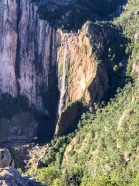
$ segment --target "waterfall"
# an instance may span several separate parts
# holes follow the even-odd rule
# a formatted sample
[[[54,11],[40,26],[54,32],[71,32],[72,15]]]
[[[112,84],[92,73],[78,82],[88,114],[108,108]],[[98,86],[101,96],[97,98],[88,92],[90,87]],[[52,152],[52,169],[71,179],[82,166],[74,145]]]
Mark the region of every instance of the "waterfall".
[[[62,76],[62,84],[60,92],[60,98],[59,102],[58,115],[60,116],[63,106],[64,96],[66,92],[66,61],[67,47],[67,42],[65,45],[64,53],[63,64],[63,68],[62,73],[63,71]]]

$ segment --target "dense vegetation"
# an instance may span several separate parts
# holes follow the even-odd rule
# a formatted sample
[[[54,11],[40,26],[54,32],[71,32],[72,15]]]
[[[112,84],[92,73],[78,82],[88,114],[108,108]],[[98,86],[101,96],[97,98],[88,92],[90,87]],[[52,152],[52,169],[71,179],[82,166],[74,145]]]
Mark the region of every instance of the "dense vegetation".
[[[110,91],[115,92],[115,88],[117,89],[114,97],[108,101],[107,101],[110,96],[110,92],[108,92],[104,102],[99,105],[95,104],[87,112],[83,114],[81,119],[75,132],[68,135],[53,139],[45,158],[42,160],[44,167],[38,170],[38,179],[50,186],[62,186],[66,185],[79,186],[135,186],[139,185],[139,121],[139,82],[137,73],[133,69],[133,64],[138,65],[139,42],[138,22],[139,24],[139,12],[137,7],[139,6],[139,0],[130,0],[123,13],[111,23],[104,23],[103,25],[104,29],[108,24],[113,25],[113,34],[117,34],[117,30],[124,40],[120,40],[122,46],[119,46],[119,40],[114,40],[115,52],[118,46],[126,50],[126,55],[123,50],[119,51],[119,55],[123,56],[123,60],[121,64],[122,57],[118,58],[118,55],[114,56],[111,50],[113,47],[113,42],[111,45],[112,47],[107,49],[105,55],[108,56],[109,64],[113,59],[113,72],[109,76],[112,80],[110,83]],[[104,60],[106,56],[97,54],[99,61]],[[116,82],[116,86],[112,85]],[[109,28],[107,32],[109,32]]]
[[[70,185],[70,181],[74,185],[88,186],[101,185],[138,185],[138,174],[139,164],[138,155],[139,151],[138,147],[139,141],[138,133],[139,123],[139,119],[138,115],[139,109],[139,102],[138,98],[139,92],[139,85],[137,81],[135,84],[129,83],[122,89],[118,89],[116,97],[109,102],[104,108],[100,108],[95,111],[96,105],[92,108],[86,113],[82,115],[82,119],[78,125],[78,128],[75,133],[68,136],[64,136],[59,138],[56,138],[52,141],[52,145],[43,161],[46,167],[38,171],[38,178],[49,185],[57,185],[53,183],[57,183],[58,186],[60,181],[62,186],[66,181],[66,185]]]
[[[46,20],[54,27],[61,27],[63,30],[68,31],[73,30],[73,31],[77,30],[82,27],[83,24],[88,20],[92,21],[99,20],[100,20],[105,17],[117,10],[118,5],[122,5],[128,0],[110,0],[112,1],[106,0],[72,0],[62,1],[42,0],[43,1],[37,0],[33,0],[31,1],[37,3],[40,5],[38,11],[41,19],[45,19]]]

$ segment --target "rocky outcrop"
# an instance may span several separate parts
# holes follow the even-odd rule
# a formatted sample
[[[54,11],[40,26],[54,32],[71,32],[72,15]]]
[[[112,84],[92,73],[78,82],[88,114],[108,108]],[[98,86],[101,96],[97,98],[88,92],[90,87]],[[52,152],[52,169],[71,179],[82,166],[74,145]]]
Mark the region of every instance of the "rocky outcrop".
[[[11,167],[7,167],[5,168],[1,168],[0,171],[0,185],[3,186],[43,186],[40,182],[36,182],[35,180],[30,177],[26,176],[22,177],[16,169]],[[46,186],[45,184],[44,186]]]
[[[37,175],[37,171],[40,164],[40,160],[44,158],[45,154],[47,153],[48,145],[39,146],[33,143],[21,145],[19,145],[15,143],[10,149],[12,153],[12,157],[14,158],[15,166],[13,167],[17,168],[21,168],[21,170],[26,171],[26,174],[28,174],[32,176],[36,176]]]
[[[59,58],[58,57],[60,63],[62,61],[63,53],[63,47],[65,42],[69,43],[68,44],[68,49],[66,57],[66,61],[67,81],[67,90],[66,101],[66,105],[71,102],[81,99],[81,97],[85,96],[85,100],[87,104],[91,105],[94,101],[99,102],[107,88],[108,88],[108,78],[106,70],[106,68],[103,64],[99,65],[98,64],[95,58],[93,51],[93,44],[100,44],[102,39],[101,37],[95,34],[93,30],[92,31],[91,29],[92,33],[89,33],[89,28],[86,23],[83,28],[76,34],[63,34],[62,37],[62,42],[63,46],[59,49],[59,54],[58,52]],[[93,91],[91,95],[89,96],[88,92],[91,92],[91,88]],[[95,83],[91,83],[94,81],[95,79]],[[98,86],[95,85],[100,85]],[[91,101],[92,98],[92,102]]]
[[[75,120],[79,117],[77,113],[83,113],[83,108],[79,107],[80,104],[74,104],[75,101],[80,103],[81,99],[86,105],[88,107],[92,106],[94,102],[99,103],[108,88],[108,84],[109,80],[108,79],[107,68],[105,64],[99,62],[95,55],[95,51],[94,49],[96,45],[99,47],[98,50],[102,54],[104,50],[103,45],[103,37],[100,33],[96,33],[96,26],[90,27],[89,23],[86,23],[81,30],[78,31],[78,33],[64,33],[60,32],[61,36],[61,45],[58,51],[58,60],[59,66],[58,70],[59,78],[59,89],[62,95],[63,93],[63,81],[65,84],[62,108],[63,112],[61,114],[59,111],[59,119],[56,128],[55,135],[58,136],[63,134],[68,128],[72,126]],[[64,77],[66,72],[66,84],[63,80],[63,75]],[[65,45],[68,48],[65,51]],[[62,64],[65,63],[65,65]],[[60,99],[61,102],[61,96]]]
[[[130,109],[126,109],[122,114],[122,115],[119,120],[117,130],[121,130],[123,121],[126,119],[128,119],[130,111]]]
[[[132,74],[133,72],[138,80],[139,78],[139,66],[138,62],[135,62],[132,66]],[[138,60],[138,59],[139,58],[135,59]]]
[[[56,83],[57,76],[57,72],[56,68],[57,66],[56,62],[57,58],[57,47],[59,39],[59,36],[55,29],[50,27],[47,21],[40,20],[37,13],[38,7],[30,2],[32,1],[22,0],[17,1],[15,0],[0,0],[0,41],[1,39],[0,46],[0,89],[2,93],[8,93],[15,97],[19,95],[23,95],[27,97],[29,101],[30,105],[34,105],[37,109],[42,111],[44,108],[43,100],[44,102],[44,96],[48,89],[50,84]]]
[[[4,149],[0,148],[0,168],[3,168],[11,165],[12,164],[12,160],[11,155],[8,149],[2,148]]]
[[[76,34],[67,34],[61,33],[61,46],[58,51],[59,73],[59,87],[61,84],[62,71],[61,68],[64,56],[64,48],[67,43],[66,64],[66,81],[67,79],[66,87],[67,91],[65,97],[65,105],[67,105],[71,102],[73,102],[77,100],[80,100],[83,96],[86,102],[90,107],[93,102],[99,102],[101,99],[105,91],[107,90],[108,86],[108,78],[106,68],[103,64],[99,65],[98,65],[93,52],[93,45],[94,43],[99,45],[101,42],[102,38],[94,33],[89,33],[89,30],[87,24]]]

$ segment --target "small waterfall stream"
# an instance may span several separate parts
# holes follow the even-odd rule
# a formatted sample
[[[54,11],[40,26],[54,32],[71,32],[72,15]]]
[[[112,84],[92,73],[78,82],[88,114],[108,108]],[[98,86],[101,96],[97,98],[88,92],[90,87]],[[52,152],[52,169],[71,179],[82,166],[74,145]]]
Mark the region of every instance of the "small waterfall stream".
[[[60,92],[60,97],[58,111],[58,115],[60,116],[63,106],[64,96],[66,92],[66,61],[67,47],[67,42],[65,45],[64,53],[63,64],[63,68],[62,73],[63,71],[62,76],[62,84]]]

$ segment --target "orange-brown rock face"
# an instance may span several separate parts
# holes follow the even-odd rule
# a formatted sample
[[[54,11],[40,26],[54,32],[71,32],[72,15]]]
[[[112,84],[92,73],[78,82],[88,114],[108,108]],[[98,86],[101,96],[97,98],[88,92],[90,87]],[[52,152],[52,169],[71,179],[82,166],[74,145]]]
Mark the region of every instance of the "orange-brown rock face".
[[[84,32],[80,32],[82,33],[74,34],[64,34],[62,40],[62,44],[64,45],[60,47],[59,54],[59,62],[61,62],[64,54],[63,53],[64,49],[63,48],[66,42],[67,44],[66,65],[66,71],[67,89],[66,104],[67,104],[76,100],[79,100],[82,96],[85,90],[86,86],[90,79],[90,77],[94,76],[95,74],[96,65],[94,62],[94,60],[90,54],[91,52],[91,48],[89,45],[89,40]]]
[[[89,27],[85,26],[76,34],[61,34],[61,47],[59,48],[58,57],[58,61],[60,66],[63,61],[64,51],[65,44],[67,43],[66,62],[66,102],[65,106],[69,103],[78,100],[80,100],[83,96],[85,101],[88,105],[90,105],[95,101],[99,102],[107,88],[108,88],[108,79],[107,74],[105,68],[103,64],[99,65],[97,63],[92,52],[92,46],[91,40],[93,36],[88,33],[88,28]],[[59,74],[62,78],[62,70],[59,69]],[[98,40],[98,38],[94,38],[93,40]],[[104,81],[103,83],[101,82]]]
[[[59,71],[59,88],[62,92],[63,83],[62,79],[63,79],[64,69],[65,67],[66,71],[65,80],[65,90],[66,88],[65,94],[63,97],[62,111],[70,103],[83,99],[86,103],[89,107],[90,106],[95,102],[99,102],[103,96],[104,92],[107,90],[108,86],[108,78],[105,66],[102,64],[104,63],[98,64],[93,53],[93,43],[98,44],[101,42],[101,38],[94,34],[90,33],[87,25],[84,25],[82,29],[76,34],[71,33],[67,34],[60,33],[61,35],[61,46],[59,49],[58,53]],[[60,127],[57,126],[56,132],[56,136],[58,134],[62,135],[62,132],[58,133]],[[63,119],[62,118],[64,113],[62,113],[60,118],[58,122],[60,124]],[[64,49],[67,44],[67,48],[66,50]],[[63,63],[65,63],[65,65],[63,69],[63,67]],[[64,122],[68,124],[68,121]],[[64,126],[63,131],[65,130]]]

